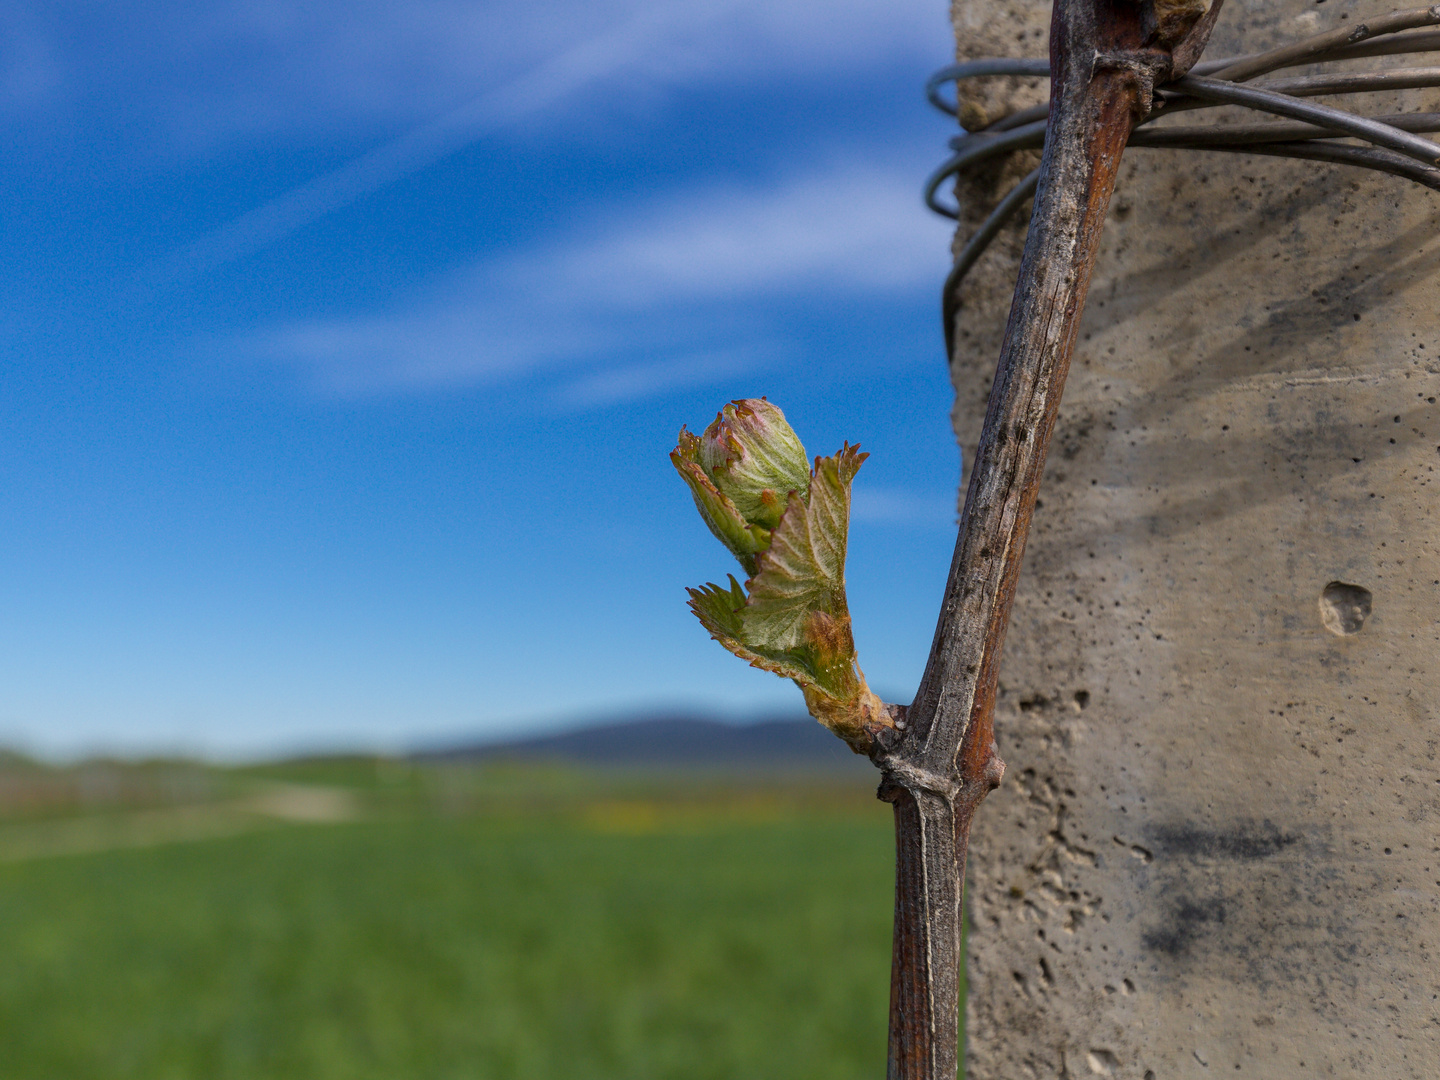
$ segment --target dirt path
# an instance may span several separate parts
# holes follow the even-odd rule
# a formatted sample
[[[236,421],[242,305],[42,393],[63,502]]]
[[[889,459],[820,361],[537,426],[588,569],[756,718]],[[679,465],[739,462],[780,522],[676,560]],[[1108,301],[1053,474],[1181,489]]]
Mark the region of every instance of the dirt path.
[[[329,824],[355,820],[362,810],[354,793],[342,789],[310,785],[273,784],[241,798],[218,803],[89,815],[41,821],[0,825],[0,863],[205,840],[241,834],[281,823]]]

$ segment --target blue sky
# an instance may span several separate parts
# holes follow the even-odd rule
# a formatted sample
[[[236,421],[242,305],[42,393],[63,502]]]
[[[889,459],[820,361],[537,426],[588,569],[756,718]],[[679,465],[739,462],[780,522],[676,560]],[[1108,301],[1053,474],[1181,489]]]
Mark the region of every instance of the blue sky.
[[[685,611],[683,589],[732,570],[667,461],[680,423],[701,428],[725,399],[765,394],[783,407],[813,454],[856,440],[872,453],[857,482],[849,580],[862,664],[881,693],[908,700],[926,657],[951,546],[959,455],[952,438],[936,296],[948,262],[948,224],[924,211],[917,191],[953,129],[921,97],[922,80],[952,52],[945,3],[848,0],[551,1],[96,3],[0,4],[0,119],[3,123],[0,338],[0,742],[45,754],[177,752],[243,756],[349,746],[385,749],[538,730],[593,717],[681,708],[739,717],[800,709],[798,690],[729,658]]]

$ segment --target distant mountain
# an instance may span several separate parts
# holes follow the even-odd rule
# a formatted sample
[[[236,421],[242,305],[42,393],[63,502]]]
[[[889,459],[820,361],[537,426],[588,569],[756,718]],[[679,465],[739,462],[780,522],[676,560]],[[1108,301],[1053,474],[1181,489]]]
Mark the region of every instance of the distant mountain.
[[[739,725],[695,717],[657,717],[625,722],[604,723],[521,740],[475,744],[423,752],[414,756],[427,760],[482,760],[559,761],[611,767],[665,768],[796,770],[842,772],[859,776],[876,775],[868,760],[851,752],[845,744],[813,720],[776,719]]]

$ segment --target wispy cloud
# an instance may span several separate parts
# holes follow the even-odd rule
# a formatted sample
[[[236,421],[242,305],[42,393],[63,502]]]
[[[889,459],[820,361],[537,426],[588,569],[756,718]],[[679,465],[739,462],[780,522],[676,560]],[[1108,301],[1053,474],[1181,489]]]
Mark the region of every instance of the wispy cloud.
[[[327,214],[426,167],[491,132],[548,109],[594,83],[615,75],[656,44],[667,23],[676,21],[664,9],[647,9],[631,20],[574,45],[476,99],[433,119],[209,232],[185,248],[160,261],[150,272],[159,281],[202,271],[258,251]]]
[[[873,487],[857,483],[852,492],[852,520],[860,523],[895,526],[953,526],[958,516],[954,493],[923,493],[897,488]]]
[[[718,368],[690,364],[697,340],[732,364],[776,348],[764,308],[777,300],[821,289],[869,295],[930,288],[943,272],[948,231],[918,205],[912,168],[883,171],[854,166],[798,177],[763,190],[704,189],[621,215],[586,237],[483,261],[383,313],[344,319],[313,320],[272,327],[237,343],[239,350],[299,369],[325,391],[349,394],[487,384],[540,372],[561,373],[572,382],[560,394],[569,404],[622,398]]]
[[[601,368],[581,376],[560,387],[553,399],[561,408],[579,410],[604,407],[654,396],[671,390],[707,385],[736,376],[757,366],[767,350],[753,348],[746,350],[697,353],[657,362]]]
[[[326,86],[353,86],[362,95],[347,108],[382,119],[409,111],[432,117],[355,158],[214,229],[151,268],[160,280],[205,270],[262,249],[315,220],[491,134],[580,103],[590,110],[702,81],[712,85],[829,74],[884,61],[896,53],[930,52],[929,7],[906,0],[907,12],[854,0],[826,4],[815,0],[715,0],[683,4],[642,0],[597,6],[560,3],[497,6],[494,18],[507,24],[484,26],[452,5],[432,1],[415,7],[403,28],[363,5],[359,15],[371,17],[373,37],[362,48],[354,42],[355,27],[316,26],[303,69],[332,67]],[[192,96],[204,105],[197,115],[229,115],[229,104],[244,104],[243,117],[307,116],[303,90],[280,78],[286,98],[283,109],[252,100],[268,86],[263,77],[244,88],[200,85]],[[296,27],[274,17],[258,22],[269,52],[282,54],[295,47]],[[475,55],[492,57],[493,64],[466,71],[447,63],[457,42],[481,34]],[[210,33],[221,39],[256,30],[256,8],[240,7]],[[407,77],[411,82],[386,94],[374,88]],[[603,23],[591,32],[576,35],[575,28],[593,25],[599,13]],[[348,111],[332,101],[326,113]],[[446,98],[463,103],[441,108]]]
[[[770,190],[716,190],[688,192],[680,199],[621,224],[582,246],[515,263],[510,271],[534,286],[557,279],[613,306],[640,307],[684,297],[719,298],[823,282],[861,289],[893,289],[931,280],[940,260],[936,243],[946,231],[919,206],[914,172],[840,164],[834,170],[802,176]]]
[[[189,135],[204,146],[214,134],[334,131],[337,125],[418,122],[544,69],[565,79],[566,60],[579,72],[628,75],[659,87],[703,80],[728,85],[768,77],[870,67],[889,62],[898,54],[943,59],[949,48],[945,8],[928,0],[740,0],[546,0],[477,4],[470,0],[349,0],[344,4],[318,4],[295,0],[217,0],[201,5],[174,0],[138,0],[122,5],[96,5],[88,0],[50,0],[19,17],[0,12],[0,26],[23,22],[63,64],[65,93],[72,99],[121,99],[137,125]]]

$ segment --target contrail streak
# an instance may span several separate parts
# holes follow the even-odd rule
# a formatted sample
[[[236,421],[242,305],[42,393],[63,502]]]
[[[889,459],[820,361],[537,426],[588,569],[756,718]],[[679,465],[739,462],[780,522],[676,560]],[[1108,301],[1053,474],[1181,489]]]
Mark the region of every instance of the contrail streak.
[[[677,20],[665,9],[651,9],[640,17],[567,50],[492,91],[274,199],[213,230],[190,245],[154,263],[145,276],[149,284],[161,284],[202,273],[266,248],[306,225],[362,197],[430,165],[491,132],[549,108],[587,86],[616,75],[655,48],[658,31]]]

